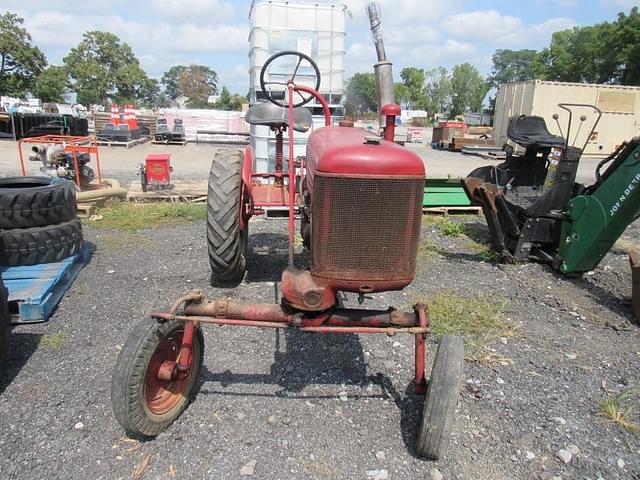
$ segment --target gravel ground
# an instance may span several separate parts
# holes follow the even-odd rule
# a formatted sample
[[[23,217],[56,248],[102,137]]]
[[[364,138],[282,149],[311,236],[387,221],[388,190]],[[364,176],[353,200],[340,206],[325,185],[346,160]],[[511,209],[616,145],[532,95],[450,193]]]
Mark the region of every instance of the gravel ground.
[[[428,463],[415,457],[412,446],[422,400],[411,392],[413,341],[409,336],[391,338],[380,335],[320,335],[224,327],[205,327],[205,357],[196,399],[171,427],[152,442],[129,443],[111,413],[110,384],[116,357],[132,326],[152,310],[166,307],[179,295],[192,288],[203,288],[206,294],[256,302],[275,301],[280,273],[286,262],[286,221],[253,219],[250,240],[251,254],[247,279],[235,290],[217,290],[207,285],[209,273],[203,223],[152,229],[136,235],[85,227],[86,239],[96,247],[91,262],[81,273],[48,323],[14,327],[10,338],[9,369],[0,397],[0,479],[243,478],[247,472],[260,479],[366,479],[370,478],[519,479],[640,479],[640,439],[596,414],[604,396],[640,384],[640,329],[632,320],[629,303],[631,280],[626,254],[614,250],[594,272],[581,279],[565,278],[540,265],[501,266],[483,261],[468,236],[442,237],[435,227],[425,222],[422,236],[437,245],[437,254],[421,263],[416,281],[403,292],[378,294],[364,305],[372,308],[393,305],[406,308],[414,298],[448,290],[464,296],[477,293],[506,301],[506,315],[519,326],[520,335],[495,341],[492,348],[508,362],[486,364],[466,361],[464,383],[449,452],[443,460]],[[486,227],[480,218],[463,218],[474,238],[486,236]],[[640,225],[633,225],[626,236],[636,239]],[[572,457],[566,464],[558,455],[562,449]],[[348,295],[347,305],[355,305],[354,295]]]

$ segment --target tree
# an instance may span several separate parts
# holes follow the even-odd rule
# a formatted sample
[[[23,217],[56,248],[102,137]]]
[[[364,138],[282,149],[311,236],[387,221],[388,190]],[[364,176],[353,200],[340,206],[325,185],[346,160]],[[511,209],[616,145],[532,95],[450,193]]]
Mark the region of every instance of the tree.
[[[496,88],[502,84],[531,80],[535,78],[534,66],[537,54],[536,50],[526,49],[521,50],[497,49],[492,57],[493,66],[492,71],[487,80],[490,85]]]
[[[637,7],[633,7],[629,14],[619,13],[616,22],[604,22],[592,26],[580,27],[554,33],[549,47],[542,50],[537,57],[535,64],[535,72],[539,77],[550,80],[573,82],[600,83],[634,85],[640,85],[640,14]]]
[[[615,24],[613,35],[608,35],[606,31],[601,35],[605,40],[604,48],[608,51],[616,52],[617,68],[614,76],[619,83],[626,85],[640,85],[640,13],[638,7],[633,7],[628,15],[619,12],[617,21]]]
[[[394,88],[395,100],[402,108],[407,109],[410,107],[411,99],[407,86],[402,83],[395,83]]]
[[[45,56],[39,48],[31,45],[31,37],[27,30],[20,26],[25,22],[22,18],[11,12],[6,12],[0,16],[0,95],[23,96],[33,87],[36,78],[45,67],[47,63]]]
[[[400,74],[409,99],[409,103],[412,108],[426,108],[427,99],[424,92],[425,74],[424,70],[416,67],[404,67]]]
[[[182,95],[188,97],[187,105],[191,108],[208,108],[208,97],[218,93],[218,77],[217,73],[208,67],[203,65],[193,64],[189,66],[178,65],[173,67],[163,75],[161,82],[168,97],[174,99]]]
[[[242,109],[242,105],[247,102],[247,99],[241,95],[237,94],[231,94],[227,87],[223,86],[220,96],[218,100],[214,105],[214,108],[222,110],[233,111],[239,111]]]
[[[356,73],[350,80],[346,89],[346,94],[345,109],[347,113],[352,113],[377,112],[377,102],[375,82],[375,77],[373,73]]]
[[[148,97],[153,90],[153,84],[139,65],[139,61],[129,46],[112,33],[96,31],[90,31],[83,34],[83,39],[63,60],[70,77],[73,81],[73,89],[77,92],[79,103],[88,104],[104,104],[109,97],[118,103],[139,101]]]
[[[192,64],[180,74],[178,84],[179,92],[189,98],[187,106],[191,108],[203,108],[208,107],[208,100],[209,96],[217,94],[218,90],[217,86],[218,78],[216,72],[205,66]]]
[[[576,27],[570,30],[555,32],[552,36],[552,42],[548,48],[543,49],[536,64],[536,73],[545,79],[568,82],[610,83],[611,68],[603,68],[598,64],[611,62],[603,59],[602,45],[599,36],[599,27]]]
[[[463,64],[454,66],[451,77],[452,97],[452,106],[450,114],[453,116],[459,115],[469,110],[476,112],[482,111],[482,106],[484,98],[489,89],[489,86],[482,77],[477,69],[467,62]]]
[[[426,72],[425,75],[426,82],[425,83],[424,92],[426,103],[426,110],[431,112],[442,113],[450,110],[452,91],[451,79],[448,74],[447,69],[443,67],[440,67]]]
[[[64,67],[56,66],[50,66],[42,71],[36,80],[33,94],[43,102],[47,102],[62,103],[64,100],[64,96],[68,88],[68,78],[66,69]]]
[[[172,66],[167,72],[166,71],[163,75],[160,83],[164,86],[164,91],[169,98],[175,100],[180,94],[178,91],[178,83],[180,75],[188,68],[182,65]]]

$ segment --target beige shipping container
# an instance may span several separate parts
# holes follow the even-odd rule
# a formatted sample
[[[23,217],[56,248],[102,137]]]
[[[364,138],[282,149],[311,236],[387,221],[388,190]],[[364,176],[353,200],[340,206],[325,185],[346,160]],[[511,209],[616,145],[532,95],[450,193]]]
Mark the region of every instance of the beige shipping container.
[[[551,134],[565,136],[569,116],[566,111],[558,107],[558,103],[577,103],[594,105],[604,112],[585,149],[585,155],[598,156],[606,156],[623,142],[640,134],[640,87],[556,82],[534,80],[500,85],[496,100],[494,120],[494,137],[498,146],[508,144],[521,149],[506,137],[510,117],[522,115],[534,115],[543,117]],[[592,109],[579,107],[574,109],[569,145],[583,146],[598,114]],[[559,116],[558,122],[552,118],[556,112]],[[582,123],[580,118],[584,114],[588,118]]]

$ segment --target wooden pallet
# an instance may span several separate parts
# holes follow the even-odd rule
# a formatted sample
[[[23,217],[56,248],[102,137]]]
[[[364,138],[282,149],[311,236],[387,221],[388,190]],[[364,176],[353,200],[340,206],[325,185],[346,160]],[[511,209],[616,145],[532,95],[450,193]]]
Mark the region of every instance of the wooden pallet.
[[[151,143],[157,145],[174,145],[183,146],[187,144],[188,142],[187,140],[181,141],[162,141],[152,140]]]
[[[423,207],[422,211],[426,214],[433,214],[448,215],[455,214],[459,215],[470,214],[480,215],[482,212],[482,208],[477,206],[440,206],[438,207]]]
[[[77,214],[79,218],[83,219],[87,219],[92,216],[95,212],[96,208],[96,203],[78,203],[77,206]]]
[[[48,319],[66,291],[71,285],[82,268],[88,263],[91,256],[91,249],[86,243],[78,254],[58,262],[24,266],[0,267],[0,274],[9,293],[8,297],[12,323],[29,323],[44,322]]]
[[[202,203],[206,202],[207,194],[207,181],[182,181],[178,180],[173,182],[173,188],[164,190],[152,190],[145,192],[142,191],[142,187],[139,181],[133,181],[129,186],[127,196],[127,200],[136,202],[155,201],[169,201],[173,203],[181,202],[194,203]]]
[[[148,142],[150,138],[144,137],[145,138],[134,139],[126,142],[118,141],[114,141],[104,140],[97,139],[96,143],[101,146],[118,147],[122,147],[129,148]]]

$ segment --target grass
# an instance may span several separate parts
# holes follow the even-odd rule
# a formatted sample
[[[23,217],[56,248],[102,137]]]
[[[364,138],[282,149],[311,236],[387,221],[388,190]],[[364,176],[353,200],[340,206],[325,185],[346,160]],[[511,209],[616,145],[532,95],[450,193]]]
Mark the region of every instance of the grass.
[[[439,256],[439,250],[436,244],[430,240],[426,239],[421,239],[418,246],[417,256],[418,264],[427,261],[435,259]]]
[[[494,357],[487,349],[490,343],[501,337],[514,337],[517,333],[517,326],[503,316],[507,305],[504,300],[491,298],[478,294],[464,298],[452,292],[439,292],[429,301],[423,303],[428,303],[431,332],[439,336],[448,334],[464,336],[465,341],[466,355],[469,360],[476,361],[489,361]]]
[[[67,339],[67,334],[63,332],[59,332],[54,334],[45,334],[40,337],[38,346],[44,347],[48,347],[56,350],[61,348],[65,343]]]
[[[616,395],[608,395],[601,403],[598,415],[605,417],[626,430],[636,435],[640,434],[640,397],[639,395],[640,391],[638,388],[630,388]]]
[[[174,225],[194,222],[206,218],[206,204],[177,204],[165,203],[139,204],[123,202],[109,204],[95,213],[102,216],[101,220],[90,223],[94,227],[104,229],[114,229],[134,233],[144,229],[165,225]]]
[[[111,253],[119,251],[123,249],[135,246],[153,246],[154,240],[144,235],[129,232],[125,234],[109,235],[104,235],[98,239],[99,248],[103,251]]]

